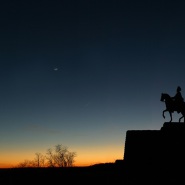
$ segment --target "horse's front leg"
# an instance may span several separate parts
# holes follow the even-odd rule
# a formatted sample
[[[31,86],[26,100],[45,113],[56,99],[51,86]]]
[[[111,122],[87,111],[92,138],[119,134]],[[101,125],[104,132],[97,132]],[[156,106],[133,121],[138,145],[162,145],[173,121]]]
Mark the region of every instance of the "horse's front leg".
[[[170,123],[172,120],[172,112],[169,111],[170,117]],[[164,120],[165,118],[165,117],[164,113],[168,111],[167,109],[163,111],[163,115],[162,113]]]
[[[164,114],[167,110],[168,109],[164,110],[162,115],[165,120],[165,115]]]

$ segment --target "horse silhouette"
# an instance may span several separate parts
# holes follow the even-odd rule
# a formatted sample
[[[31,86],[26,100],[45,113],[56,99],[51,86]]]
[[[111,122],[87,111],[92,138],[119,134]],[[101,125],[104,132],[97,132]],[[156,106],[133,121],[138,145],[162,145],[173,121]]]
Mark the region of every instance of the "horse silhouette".
[[[160,101],[165,102],[166,108],[167,109],[163,110],[163,118],[165,118],[164,113],[168,111],[170,115],[170,123],[172,120],[172,113],[175,111],[177,111],[177,108],[175,104],[174,100],[172,100],[172,99],[168,94],[164,93],[163,94],[162,92]],[[183,102],[183,106],[179,106],[180,113],[182,114],[182,117],[179,118],[179,122],[181,122],[181,119],[184,118],[184,123],[185,121],[185,102]]]

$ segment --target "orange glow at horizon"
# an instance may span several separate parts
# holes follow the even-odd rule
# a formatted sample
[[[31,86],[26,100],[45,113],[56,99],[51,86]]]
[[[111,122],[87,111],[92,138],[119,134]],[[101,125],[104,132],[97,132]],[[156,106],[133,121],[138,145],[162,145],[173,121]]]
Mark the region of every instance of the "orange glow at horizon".
[[[107,146],[102,148],[95,147],[97,148],[89,148],[76,150],[73,151],[77,151],[77,156],[73,159],[75,160],[74,165],[75,166],[88,166],[101,163],[113,163],[118,159],[123,159],[123,150],[120,149],[120,146],[116,146],[112,147],[111,146]],[[24,153],[12,154],[7,154],[3,156],[1,156],[0,164],[0,168],[12,168],[18,166],[18,165],[26,160],[30,160],[30,161],[34,160],[35,156],[35,153],[33,153],[29,151],[29,152]]]

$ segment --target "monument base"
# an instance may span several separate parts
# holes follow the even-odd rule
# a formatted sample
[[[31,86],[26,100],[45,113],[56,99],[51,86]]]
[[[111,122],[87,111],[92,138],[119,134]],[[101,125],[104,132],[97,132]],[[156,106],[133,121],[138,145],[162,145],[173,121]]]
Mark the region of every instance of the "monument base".
[[[128,130],[126,133],[125,147],[124,156],[124,162],[127,166],[131,166],[136,168],[147,167],[148,169],[157,167],[162,168],[167,168],[176,167],[185,166],[185,123],[173,122],[165,122],[160,130]],[[171,170],[177,170],[175,168]]]
[[[165,122],[161,128],[162,132],[163,130],[167,131],[171,131],[175,132],[176,131],[181,132],[185,132],[185,123],[179,122]]]

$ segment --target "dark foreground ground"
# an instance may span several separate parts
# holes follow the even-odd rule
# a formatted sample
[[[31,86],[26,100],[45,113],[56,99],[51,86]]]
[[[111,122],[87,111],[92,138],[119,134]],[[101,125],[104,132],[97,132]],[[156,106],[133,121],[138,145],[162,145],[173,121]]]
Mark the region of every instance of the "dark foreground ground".
[[[84,185],[90,184],[113,185],[133,185],[144,184],[151,185],[156,184],[154,185],[167,184],[174,184],[176,185],[180,184],[184,184],[184,169],[182,169],[181,173],[174,173],[174,169],[166,169],[166,171],[160,170],[160,168],[156,169],[142,169],[142,167],[135,169],[126,169],[125,166],[113,165],[99,165],[101,166],[83,167],[59,168],[18,168],[4,169],[0,169],[0,184],[5,185],[25,185],[30,184],[35,185],[39,184],[40,185],[49,184],[54,185],[58,185],[62,184],[67,185],[73,185],[77,184]]]
[[[125,184],[124,181],[124,175],[123,171],[124,170],[119,167],[111,166],[103,166],[99,167],[82,167],[60,168],[20,168],[4,169],[0,169],[0,184],[5,185],[14,185],[38,184],[43,185],[45,184],[58,185],[62,184],[67,185],[71,184],[75,185],[80,184],[78,185],[91,184],[111,184],[115,185],[120,184]]]

